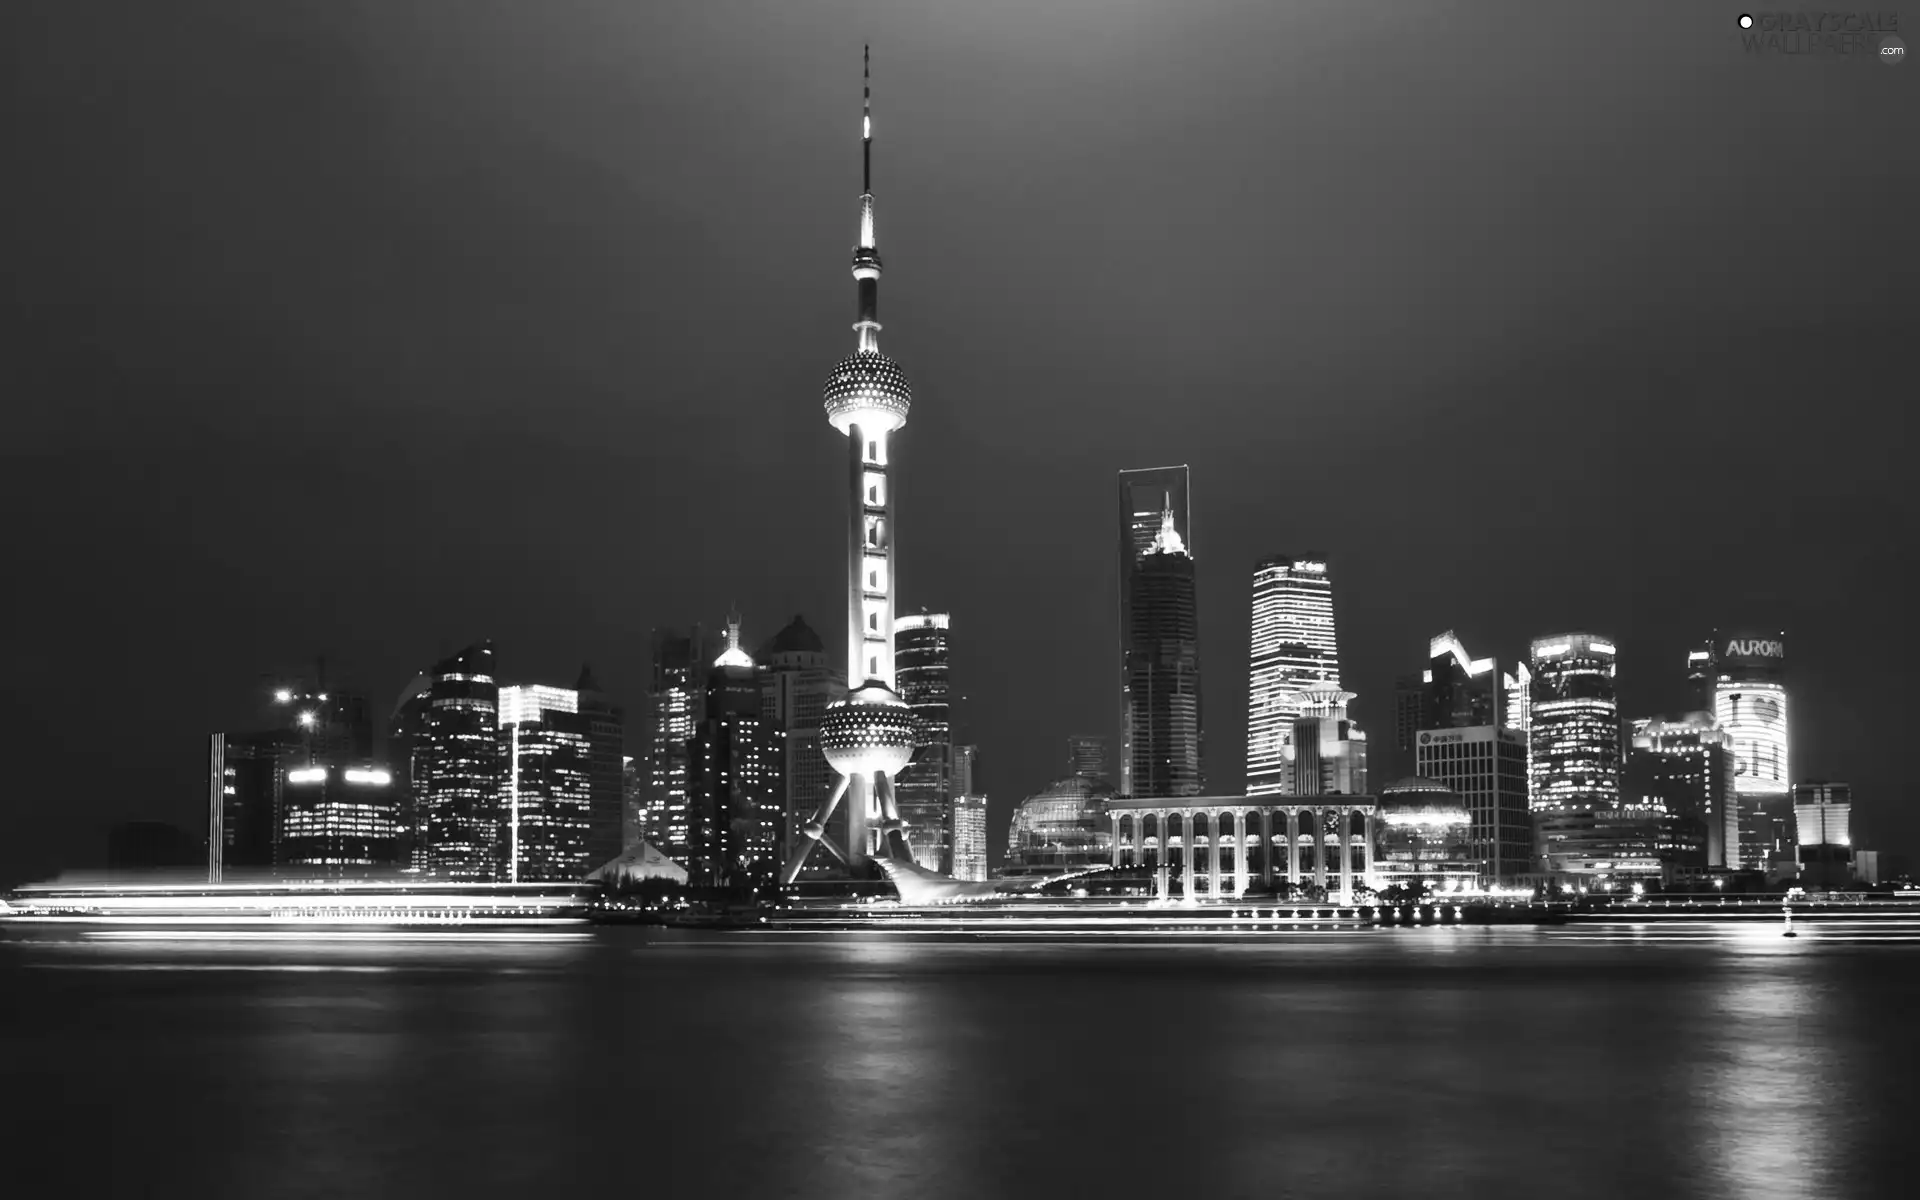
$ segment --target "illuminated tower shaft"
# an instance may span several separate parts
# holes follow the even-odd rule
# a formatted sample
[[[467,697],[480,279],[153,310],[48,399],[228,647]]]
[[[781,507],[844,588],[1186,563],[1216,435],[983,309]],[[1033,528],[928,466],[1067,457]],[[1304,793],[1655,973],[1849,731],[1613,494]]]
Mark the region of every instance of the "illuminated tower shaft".
[[[869,87],[863,114],[863,176],[858,239],[851,266],[858,293],[856,352],[836,366],[824,386],[824,407],[832,426],[847,436],[850,491],[848,561],[849,694],[821,718],[822,751],[842,778],[803,833],[783,871],[783,882],[794,881],[816,842],[822,842],[858,874],[873,851],[872,832],[877,825],[886,857],[910,863],[911,854],[893,795],[892,780],[913,755],[915,729],[911,711],[896,692],[893,648],[895,579],[893,569],[892,500],[888,468],[888,436],[904,425],[912,398],[905,373],[878,348],[877,289],[882,267],[875,239],[871,168],[872,129]],[[825,835],[825,824],[843,797],[848,803],[847,847],[836,847]]]

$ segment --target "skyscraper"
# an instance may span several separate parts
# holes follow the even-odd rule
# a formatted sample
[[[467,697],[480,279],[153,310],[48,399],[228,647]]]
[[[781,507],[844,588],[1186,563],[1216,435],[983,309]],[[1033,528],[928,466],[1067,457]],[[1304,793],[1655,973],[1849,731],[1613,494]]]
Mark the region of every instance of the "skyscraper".
[[[709,666],[723,648],[721,641],[697,624],[685,635],[666,629],[654,629],[651,640],[651,677],[644,735],[647,806],[643,837],[681,866],[690,869],[690,744],[695,728],[703,720]]]
[[[1287,775],[1294,795],[1367,794],[1368,788],[1366,735],[1347,716],[1347,703],[1356,696],[1334,683],[1319,683],[1288,698],[1288,704],[1299,710],[1289,734],[1290,765]]]
[[[1417,774],[1444,782],[1462,798],[1471,816],[1467,842],[1485,880],[1504,883],[1530,870],[1533,852],[1528,773],[1529,672],[1523,663],[1507,674],[1493,658],[1473,659],[1451,629],[1430,640],[1428,667],[1404,687],[1396,703],[1401,727],[1412,724]]]
[[[1247,765],[1248,794],[1284,793],[1289,789],[1286,774],[1294,720],[1303,713],[1298,698],[1314,685],[1340,683],[1331,582],[1325,561],[1281,555],[1263,559],[1254,570]]]
[[[741,647],[738,615],[729,618],[726,647],[711,666],[702,722],[697,725],[691,745],[691,809],[688,869],[696,880],[762,887],[774,881],[784,822],[784,791],[779,773],[785,748],[778,728],[764,713],[761,680],[753,660]]]
[[[1108,756],[1107,739],[1098,735],[1074,734],[1067,738],[1067,756],[1069,773],[1083,778],[1106,780],[1111,782],[1113,778]]]
[[[1508,882],[1532,869],[1534,842],[1528,804],[1528,757],[1525,732],[1490,724],[1464,726],[1439,726],[1416,733],[1416,772],[1422,777],[1439,781],[1459,796],[1468,813],[1467,852],[1480,869],[1483,882]]]
[[[756,656],[762,680],[763,714],[782,732],[783,840],[779,855],[783,862],[791,856],[801,829],[830,794],[836,777],[820,750],[820,724],[829,705],[847,694],[846,679],[832,667],[823,641],[798,614],[782,630],[761,646]],[[824,829],[837,845],[844,842],[845,813],[837,813]],[[825,868],[828,864],[815,861],[814,868]]]
[[[1118,795],[1135,795],[1133,777],[1135,717],[1134,711],[1132,655],[1136,643],[1133,612],[1135,575],[1143,558],[1160,538],[1166,510],[1173,511],[1173,530],[1190,555],[1194,545],[1191,522],[1189,467],[1179,466],[1123,470],[1118,473],[1118,621],[1120,692],[1120,724],[1117,744]]]
[[[583,711],[580,691],[541,685],[512,685],[499,688],[498,715],[502,768],[501,819],[504,828],[505,876],[510,883],[579,880],[600,863],[589,861],[593,816],[595,714]]]
[[[586,719],[589,737],[590,769],[590,814],[585,854],[593,869],[618,857],[623,848],[624,800],[625,715],[622,707],[604,692],[588,666],[583,664],[574,689],[578,696],[579,714]]]
[[[1532,643],[1531,766],[1531,805],[1533,809],[1582,810],[1618,804],[1620,795],[1621,731],[1615,688],[1617,650],[1610,641],[1588,633],[1570,633],[1539,638]]]
[[[500,822],[502,771],[498,726],[498,687],[494,675],[493,643],[481,641],[421,672],[402,694],[393,714],[391,742],[395,773],[404,789],[402,808],[413,831],[412,865],[430,874],[449,879],[496,880],[506,869]]]
[[[1127,740],[1132,762],[1126,774],[1137,797],[1177,797],[1203,794],[1204,778],[1201,756],[1201,696],[1194,564],[1176,527],[1176,516],[1169,496],[1163,503],[1161,531],[1134,565],[1131,582],[1128,706],[1132,724]]]
[[[1688,651],[1687,682],[1697,704],[1710,714],[1724,732],[1735,764],[1735,786],[1740,834],[1736,848],[1728,848],[1728,862],[1746,870],[1766,870],[1776,865],[1790,872],[1794,861],[1784,634],[1777,632],[1715,632],[1705,646]]]
[[[1714,638],[1715,716],[1732,740],[1737,765],[1736,788],[1744,796],[1784,796],[1790,792],[1788,705],[1785,677],[1784,634],[1761,635],[1748,633]]]
[[[987,820],[988,798],[984,795],[964,793],[955,796],[953,806],[953,877],[958,880],[983,881],[988,878],[988,845]]]
[[[1717,869],[1739,869],[1738,805],[1734,789],[1735,766],[1727,736],[1708,711],[1696,711],[1675,719],[1654,718],[1636,721],[1627,766],[1623,801],[1630,805],[1663,808],[1677,819],[1698,822],[1703,831],[1706,867]]]
[[[929,870],[951,874],[952,733],[951,729],[950,616],[944,613],[923,613],[899,617],[895,620],[895,652],[900,694],[914,712],[918,736],[912,762],[901,771],[897,783],[897,801],[917,863]]]
[[[848,577],[849,692],[822,715],[821,749],[841,779],[802,831],[806,840],[797,844],[782,873],[782,883],[797,879],[815,842],[821,842],[843,795],[847,801],[845,846],[828,845],[856,876],[865,873],[876,849],[893,863],[910,863],[913,857],[895,799],[892,781],[913,757],[916,727],[911,710],[895,690],[893,497],[889,476],[888,436],[904,426],[912,401],[906,373],[878,348],[877,291],[882,266],[875,235],[871,170],[872,122],[869,86],[863,112],[863,181],[858,238],[851,267],[857,286],[856,352],[836,365],[823,388],[824,407],[831,426],[847,438],[850,491]]]

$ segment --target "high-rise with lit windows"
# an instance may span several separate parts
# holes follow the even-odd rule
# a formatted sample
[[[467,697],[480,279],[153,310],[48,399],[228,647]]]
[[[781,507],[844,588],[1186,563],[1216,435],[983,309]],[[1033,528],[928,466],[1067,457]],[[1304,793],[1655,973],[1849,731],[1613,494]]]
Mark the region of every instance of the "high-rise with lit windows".
[[[1628,805],[1666,810],[1676,821],[1697,823],[1702,830],[1705,867],[1712,869],[1740,869],[1738,803],[1734,786],[1735,766],[1728,738],[1709,711],[1695,711],[1676,718],[1653,718],[1634,721],[1622,799]]]
[[[690,827],[687,868],[696,881],[718,885],[764,887],[776,881],[784,823],[784,794],[780,773],[784,748],[780,732],[764,711],[761,679],[754,660],[740,645],[740,618],[730,617],[725,648],[710,666],[702,720],[695,728],[690,745]]]
[[[1734,784],[1740,807],[1741,837],[1740,859],[1743,869],[1764,870],[1777,866],[1790,873],[1796,860],[1792,826],[1789,720],[1784,633],[1776,631],[1716,631],[1705,649],[1714,717],[1728,737],[1735,764]],[[1698,669],[1695,653],[1689,657],[1690,678]]]
[[[1172,531],[1190,558],[1194,545],[1191,515],[1190,472],[1186,465],[1121,470],[1118,474],[1118,624],[1120,685],[1119,732],[1113,760],[1119,774],[1113,779],[1120,795],[1136,795],[1133,773],[1135,760],[1134,738],[1139,725],[1136,713],[1134,656],[1140,640],[1135,621],[1135,577],[1144,559],[1161,539],[1166,513],[1172,512]]]
[[[498,715],[500,750],[503,762],[500,814],[505,836],[505,877],[510,883],[582,880],[594,866],[589,850],[593,826],[595,717],[591,711],[583,711],[581,691],[541,685],[512,685],[499,688]]]
[[[1467,848],[1486,882],[1506,882],[1532,869],[1533,835],[1529,806],[1528,739],[1530,673],[1523,662],[1507,673],[1493,657],[1473,658],[1451,629],[1429,640],[1427,669],[1403,682],[1397,701],[1397,726],[1415,754],[1417,775],[1441,781],[1460,797],[1468,812]]]
[[[896,786],[900,817],[906,824],[916,863],[929,870],[950,874],[951,856],[952,751],[950,641],[950,614],[921,612],[895,619],[895,661],[900,694],[913,711],[918,731],[913,759],[900,773]]]
[[[411,836],[410,869],[441,878],[492,881],[502,878],[507,867],[500,820],[502,769],[498,724],[498,687],[494,674],[493,643],[481,641],[416,675],[397,703],[390,727],[389,759],[403,796],[402,807]]]
[[[1247,793],[1274,794],[1290,791],[1288,776],[1294,721],[1304,713],[1302,696],[1316,685],[1339,685],[1340,677],[1331,580],[1324,559],[1279,554],[1260,561],[1253,574],[1252,627],[1247,756]]]
[[[1737,633],[1715,635],[1713,642],[1714,715],[1731,740],[1736,761],[1736,789],[1744,796],[1783,796],[1790,793],[1790,751],[1784,633]]]
[[[824,642],[800,615],[796,615],[786,626],[760,646],[756,656],[761,679],[763,713],[780,733],[783,740],[782,770],[783,806],[781,860],[789,858],[805,823],[831,794],[836,776],[821,752],[820,725],[829,706],[847,694],[845,675],[833,668]],[[825,827],[825,834],[838,844],[844,841],[845,813],[838,811]],[[836,867],[822,855],[808,864],[814,874],[832,874]]]
[[[1610,640],[1588,633],[1568,633],[1534,639],[1532,646],[1530,803],[1533,810],[1583,810],[1619,804],[1622,735],[1615,688],[1617,649]]]
[[[1534,841],[1528,804],[1527,733],[1489,723],[1465,725],[1439,724],[1414,734],[1417,775],[1443,783],[1456,795],[1469,816],[1464,840],[1466,853],[1478,866],[1483,882],[1509,882],[1533,869]]]
[[[651,640],[651,679],[643,738],[646,810],[642,824],[644,838],[682,867],[691,869],[690,744],[696,726],[703,720],[709,667],[724,646],[719,638],[698,624],[685,634],[669,629],[654,629]]]
[[[953,879],[982,882],[988,878],[988,841],[987,824],[988,798],[984,795],[962,793],[955,796],[952,809]]]
[[[1177,529],[1177,515],[1169,498],[1163,503],[1161,531],[1132,570],[1130,616],[1132,638],[1129,653],[1130,769],[1125,772],[1135,795],[1143,797],[1199,796],[1204,790],[1201,732],[1201,688],[1194,562]]]

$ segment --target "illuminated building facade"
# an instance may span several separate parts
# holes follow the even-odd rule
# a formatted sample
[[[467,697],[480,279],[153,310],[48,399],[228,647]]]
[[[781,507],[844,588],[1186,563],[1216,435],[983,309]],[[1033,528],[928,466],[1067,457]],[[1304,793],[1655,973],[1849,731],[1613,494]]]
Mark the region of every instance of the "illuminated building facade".
[[[1376,888],[1424,885],[1437,892],[1484,885],[1490,878],[1485,856],[1473,847],[1473,819],[1461,797],[1441,781],[1416,776],[1402,779],[1384,787],[1379,792],[1374,865],[1368,881]]]
[[[1416,734],[1416,774],[1437,782],[1453,794],[1469,819],[1465,852],[1476,865],[1481,881],[1488,883],[1509,883],[1534,869],[1534,834],[1529,802],[1527,733],[1491,724],[1429,728]]]
[[[1261,560],[1253,574],[1252,624],[1246,789],[1251,794],[1290,792],[1287,774],[1295,719],[1302,714],[1300,695],[1317,684],[1338,685],[1339,667],[1331,581],[1325,560],[1280,555]]]
[[[1294,719],[1287,749],[1289,794],[1310,796],[1339,794],[1354,795],[1367,793],[1367,737],[1347,715],[1347,704],[1356,696],[1334,683],[1320,683],[1307,688],[1289,698],[1289,704],[1301,712]]]
[[[1199,795],[1204,789],[1201,734],[1201,691],[1194,562],[1177,528],[1177,518],[1170,494],[1163,499],[1160,533],[1133,565],[1131,579],[1128,705],[1132,724],[1127,740],[1132,763],[1123,773],[1136,796],[1157,797]]]
[[[953,879],[969,881],[985,881],[988,877],[988,834],[987,830],[988,798],[984,795],[961,793],[954,797],[952,812]]]
[[[276,874],[297,879],[342,879],[389,873],[399,865],[398,807],[390,770],[365,761],[351,765],[323,762],[286,769],[276,854]]]
[[[271,690],[257,733],[214,735],[210,747],[209,880],[270,871],[284,875],[328,877],[333,867],[351,871],[374,864],[393,867],[397,851],[394,796],[389,788],[376,797],[384,825],[370,848],[347,842],[365,831],[359,818],[370,795],[363,786],[347,790],[339,774],[343,770],[388,772],[373,762],[373,738],[369,704],[364,696],[313,685],[281,685]],[[303,771],[297,796],[288,786],[290,772]],[[379,854],[379,859],[364,859],[363,852]],[[336,787],[314,787],[325,779]]]
[[[823,640],[798,614],[789,624],[760,647],[757,658],[762,681],[763,715],[782,733],[783,841],[780,851],[782,862],[791,857],[802,826],[831,794],[836,776],[820,750],[820,725],[829,706],[847,694],[846,679],[832,667]],[[841,811],[826,825],[826,833],[837,843],[844,843],[845,814]],[[809,863],[809,873],[831,872],[834,864],[816,859]]]
[[[1226,899],[1245,895],[1259,878],[1261,890],[1275,891],[1280,883],[1326,895],[1350,896],[1371,870],[1376,797],[1336,795],[1292,797],[1270,794],[1170,798],[1115,798],[1105,805],[1111,825],[1111,865],[1155,868],[1165,864],[1177,879],[1180,892],[1188,898]]]
[[[1067,765],[1070,774],[1085,778],[1113,781],[1113,776],[1108,755],[1108,743],[1106,738],[1098,735],[1074,734],[1067,738]]]
[[[831,426],[846,437],[849,490],[847,579],[848,585],[849,692],[823,714],[820,737],[823,753],[840,778],[801,834],[780,878],[789,884],[799,877],[814,846],[821,843],[857,877],[869,875],[872,855],[911,864],[913,856],[895,798],[893,781],[912,758],[917,737],[913,712],[895,690],[895,596],[893,494],[889,472],[889,436],[905,424],[912,402],[906,373],[878,348],[877,291],[882,269],[875,233],[875,208],[871,182],[872,119],[869,86],[863,112],[863,177],[858,238],[851,267],[857,290],[856,351],[833,368],[823,388],[823,406]],[[846,819],[843,845],[828,836],[828,824],[844,796]]]
[[[1532,645],[1530,802],[1533,810],[1579,810],[1616,805],[1619,801],[1622,734],[1615,687],[1617,650],[1611,641],[1588,633],[1570,633],[1535,639]]]
[[[593,821],[594,747],[594,715],[583,711],[581,691],[538,685],[512,685],[499,688],[498,715],[500,750],[503,763],[500,814],[504,832],[505,880],[512,883],[581,880],[594,866],[589,849]]]
[[[446,879],[491,881],[501,878],[506,867],[499,815],[502,768],[498,737],[498,687],[494,674],[493,643],[481,641],[421,672],[403,693],[394,713],[389,744],[395,776],[405,793],[401,808],[413,830],[410,867]]]
[[[1113,797],[1111,784],[1070,775],[1050,783],[1041,791],[1023,801],[1012,816],[1001,875],[1008,876],[1056,874],[1070,869],[1109,866],[1114,844],[1108,817],[1108,801]]]
[[[1649,882],[1666,877],[1669,861],[1676,857],[1670,814],[1663,807],[1635,804],[1615,804],[1582,808],[1557,808],[1536,813],[1535,817],[1543,869],[1558,877],[1592,887],[1610,883],[1628,887],[1634,882]]]
[[[1783,632],[1716,632],[1709,643],[1713,714],[1729,739],[1736,766],[1735,787],[1739,800],[1742,833],[1740,857],[1744,869],[1769,869],[1777,865],[1789,872],[1797,858],[1793,836],[1785,640]],[[1695,660],[1689,656],[1690,676]]]
[[[1118,474],[1118,619],[1120,687],[1120,719],[1116,764],[1120,774],[1115,781],[1121,795],[1135,794],[1134,771],[1136,726],[1133,659],[1136,642],[1134,615],[1134,578],[1144,556],[1161,540],[1166,511],[1172,511],[1174,532],[1190,556],[1194,545],[1191,515],[1189,467],[1179,466],[1121,470]]]
[[[1643,719],[1634,722],[1623,799],[1629,805],[1663,808],[1678,820],[1698,822],[1703,840],[1705,867],[1712,869],[1739,869],[1739,808],[1734,788],[1735,768],[1729,740],[1709,711],[1697,711],[1675,719]]]
[[[601,687],[588,666],[583,665],[574,689],[578,696],[579,714],[585,719],[588,731],[590,763],[589,782],[590,806],[586,856],[594,867],[612,860],[622,852],[625,821],[625,711]]]
[[[759,887],[774,882],[785,821],[785,793],[780,773],[785,748],[778,728],[764,713],[761,679],[753,659],[739,646],[740,624],[737,616],[730,619],[726,647],[710,667],[703,721],[697,726],[691,745],[692,804],[688,870],[697,882]]]
[[[709,666],[724,647],[721,638],[697,624],[684,634],[668,629],[653,629],[651,652],[652,669],[644,734],[647,803],[642,836],[681,866],[690,868],[692,863],[691,738],[703,718]]]
[[[901,617],[895,620],[895,660],[900,694],[914,712],[919,733],[913,759],[901,772],[896,787],[901,820],[905,821],[917,864],[929,870],[950,874],[952,849],[953,747],[951,720],[950,621],[948,613],[923,613]]]
[[[1784,639],[1728,638],[1716,663],[1715,716],[1732,741],[1737,764],[1736,789],[1744,795],[1783,795],[1789,792],[1788,702],[1784,681]]]
[[[1813,781],[1796,785],[1792,790],[1799,877],[1804,886],[1819,888],[1843,888],[1853,880],[1853,852],[1851,840],[1851,786],[1845,782]]]

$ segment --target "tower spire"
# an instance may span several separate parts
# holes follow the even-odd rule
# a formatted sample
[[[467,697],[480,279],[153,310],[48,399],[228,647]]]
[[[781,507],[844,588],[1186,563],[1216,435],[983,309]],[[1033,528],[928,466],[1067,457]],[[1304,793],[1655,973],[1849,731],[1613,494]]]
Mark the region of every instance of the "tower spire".
[[[877,285],[882,268],[877,249],[874,224],[874,202],[871,185],[871,161],[872,139],[871,116],[870,52],[869,45],[863,51],[863,189],[860,199],[860,218],[858,243],[855,249],[852,267],[858,290],[858,317],[853,327],[858,335],[857,350],[862,353],[878,352],[877,335],[882,327],[877,319]]]
[[[871,194],[871,150],[872,140],[871,119],[870,44],[863,47],[863,194]]]

